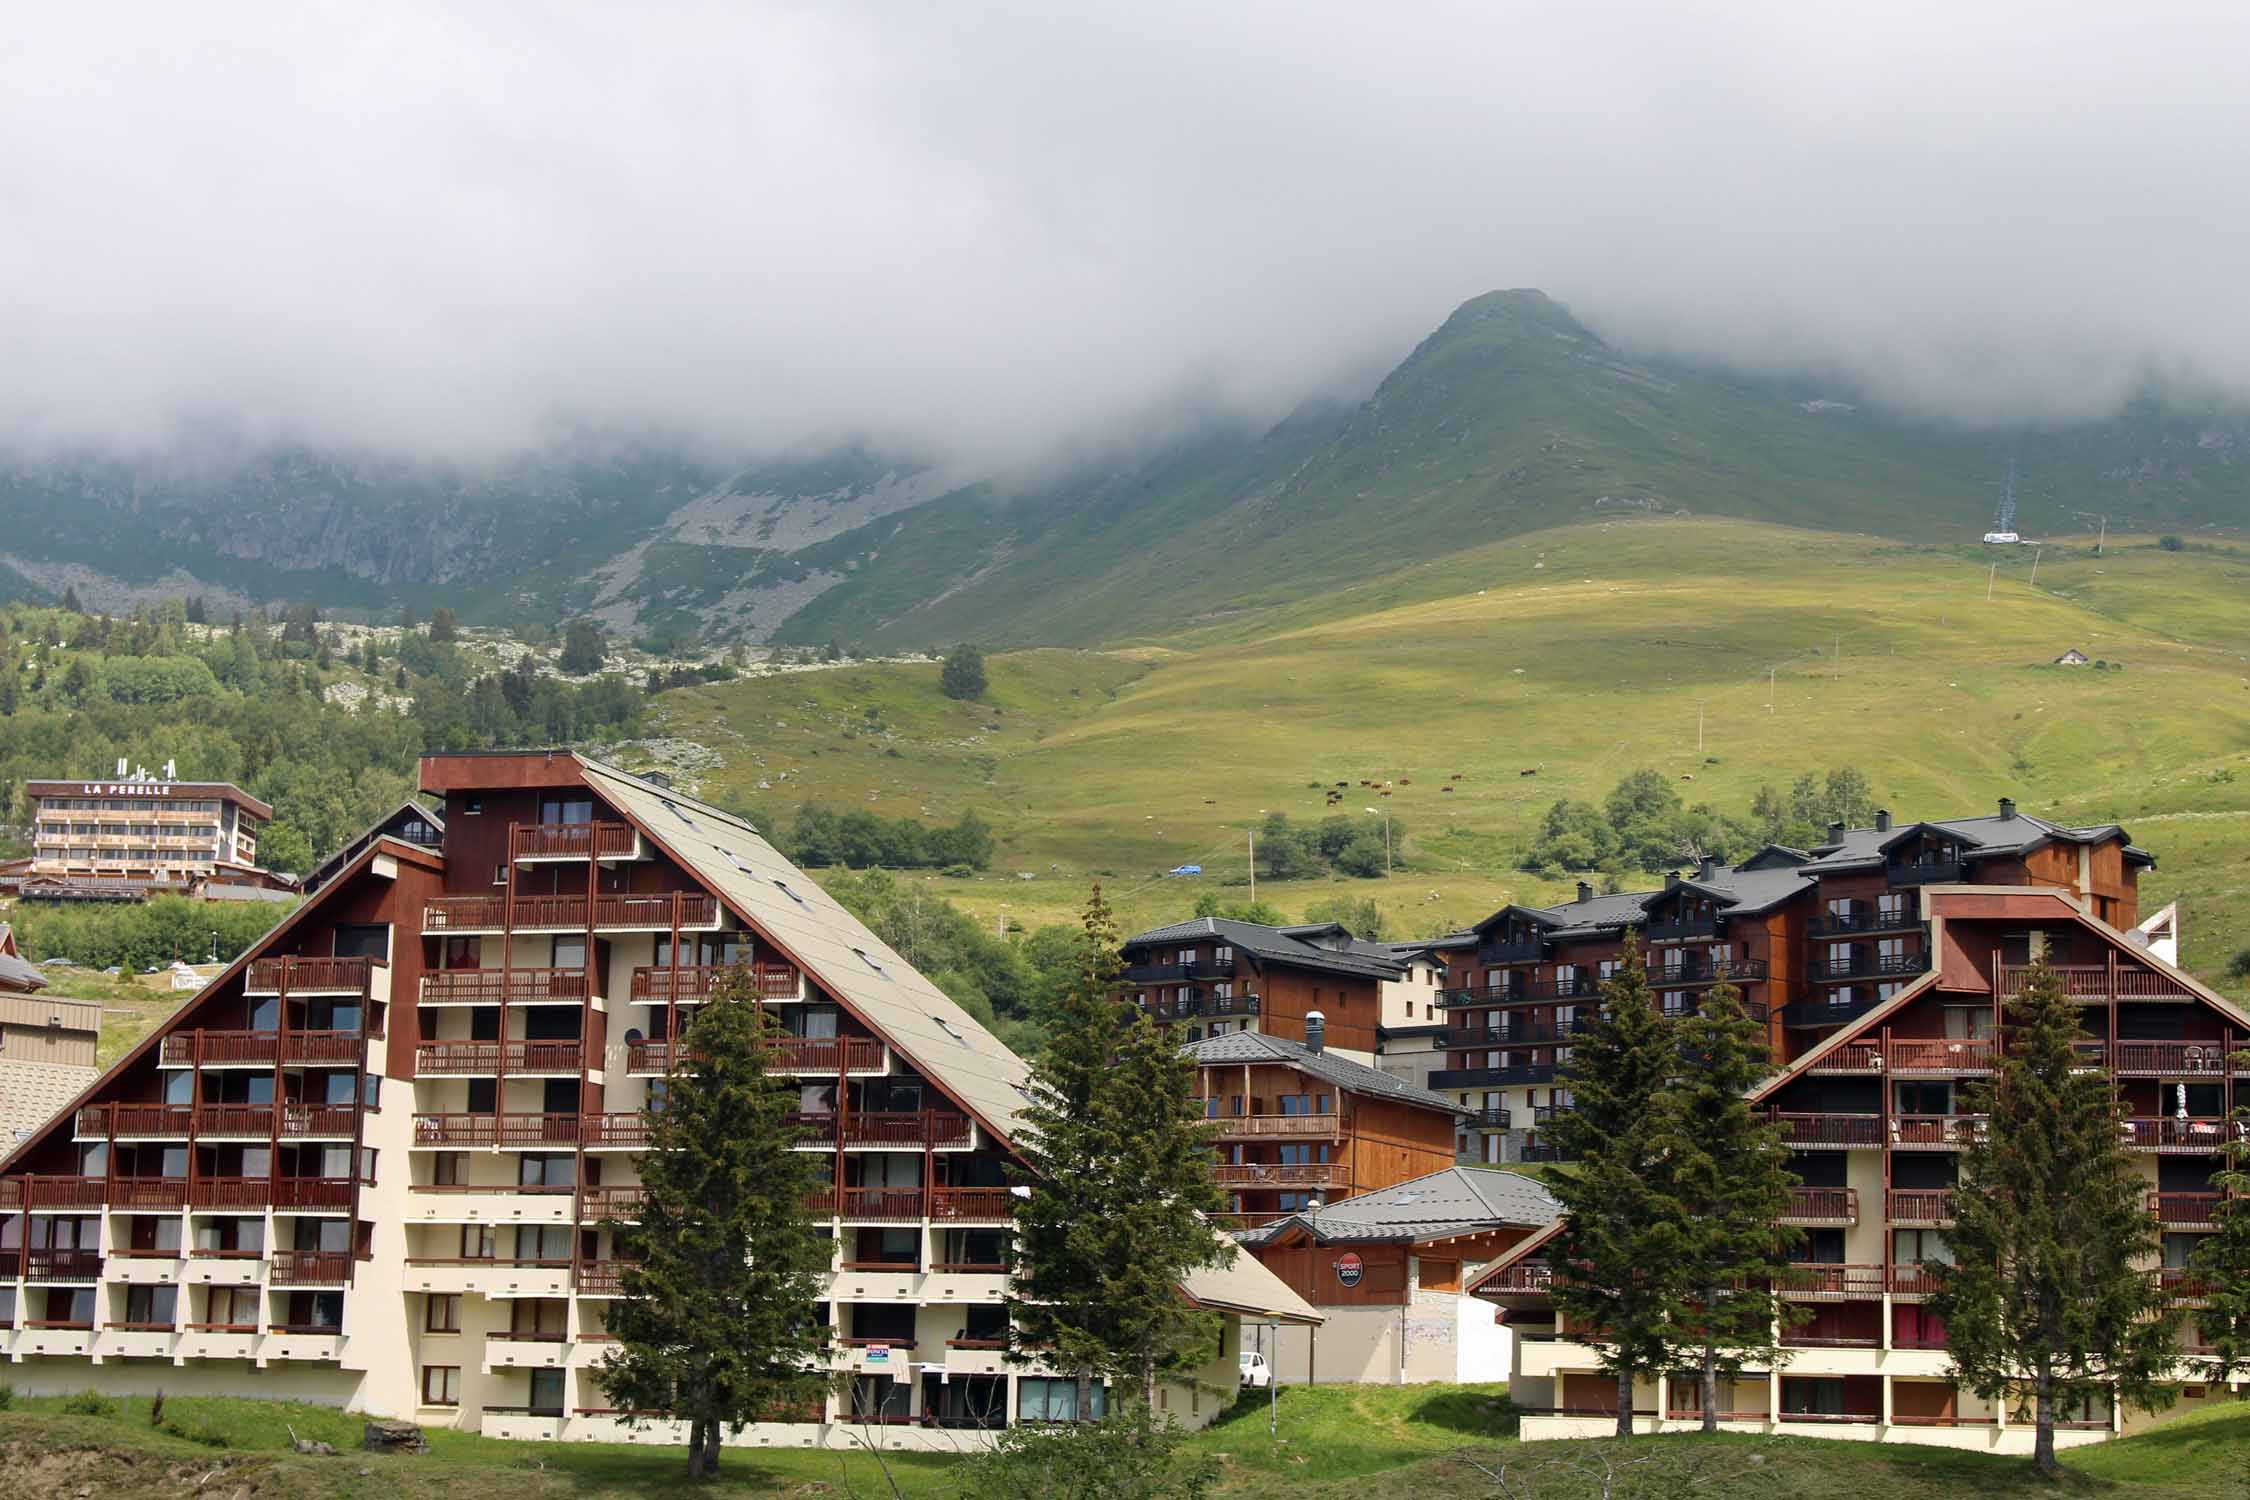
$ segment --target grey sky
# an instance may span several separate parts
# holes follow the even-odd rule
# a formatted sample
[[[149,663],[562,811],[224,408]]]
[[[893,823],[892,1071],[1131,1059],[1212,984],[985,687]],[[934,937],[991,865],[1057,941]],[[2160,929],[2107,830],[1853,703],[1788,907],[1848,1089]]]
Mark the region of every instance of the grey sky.
[[[203,417],[330,441],[462,453],[534,442],[557,421],[681,426],[730,444],[769,445],[859,427],[977,455],[1018,454],[1139,417],[1193,391],[1267,411],[1401,355],[1461,299],[1498,286],[1542,286],[1616,339],[1763,363],[1835,365],[1900,398],[1984,418],[2096,410],[2152,364],[2250,391],[2248,6],[2176,0],[1713,4],[1244,3],[542,4],[94,4],[26,9],[0,41],[0,435],[144,441]]]

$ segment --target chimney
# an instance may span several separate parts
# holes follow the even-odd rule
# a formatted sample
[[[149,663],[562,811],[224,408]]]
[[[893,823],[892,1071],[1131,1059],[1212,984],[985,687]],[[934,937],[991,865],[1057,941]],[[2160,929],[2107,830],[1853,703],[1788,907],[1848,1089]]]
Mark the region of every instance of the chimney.
[[[1875,816],[1875,829],[1880,832],[1888,832],[1891,827],[1891,815],[1887,809],[1877,809]]]
[[[1719,871],[1719,861],[1715,856],[1705,855],[1701,861],[1698,872],[1698,878],[1707,882],[1713,879]]]
[[[1681,878],[1680,873],[1676,870],[1666,872],[1665,885],[1666,890],[1674,889],[1680,884]]]
[[[1576,901],[1581,904],[1590,902],[1593,897],[1593,887],[1587,882],[1582,880],[1577,882],[1576,893]]]
[[[1828,826],[1828,841],[1832,843],[1841,842],[1846,830],[1846,824],[1841,821],[1833,821]]]
[[[1321,1011],[1313,1010],[1308,1012],[1305,1018],[1305,1047],[1310,1054],[1317,1055],[1322,1054],[1324,1043],[1324,1017]]]
[[[2016,816],[2016,805],[2012,798],[2000,798],[1998,804],[2000,821],[2013,821]]]

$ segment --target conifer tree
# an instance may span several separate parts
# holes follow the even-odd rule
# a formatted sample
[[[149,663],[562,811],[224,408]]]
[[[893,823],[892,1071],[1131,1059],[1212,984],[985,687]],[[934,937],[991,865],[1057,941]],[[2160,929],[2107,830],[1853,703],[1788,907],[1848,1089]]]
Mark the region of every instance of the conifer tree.
[[[1225,1203],[1211,1171],[1210,1133],[1198,1101],[1194,1061],[1151,1019],[1117,995],[1120,936],[1098,885],[1083,915],[1076,970],[1054,1008],[1050,1040],[1033,1067],[1018,1145],[1026,1192],[1015,1200],[1016,1251],[1023,1268],[1009,1285],[1011,1360],[1045,1365],[1079,1382],[1078,1416],[1090,1416],[1089,1389],[1097,1380],[1135,1387],[1148,1402],[1161,1376],[1205,1362],[1219,1332],[1215,1316],[1188,1307],[1178,1289],[1191,1269],[1228,1263],[1235,1252],[1204,1218]]]
[[[1711,990],[1696,1013],[1678,1022],[1674,1030],[1686,1067],[1662,1100],[1663,1143],[1682,1221],[1685,1303],[1675,1311],[1676,1354],[1692,1357],[1699,1376],[1703,1430],[1717,1430],[1717,1381],[1750,1365],[1767,1366],[1776,1356],[1776,1330],[1796,1309],[1772,1289],[1788,1272],[1787,1254],[1800,1232],[1781,1223],[1797,1180],[1787,1169],[1788,1152],[1779,1127],[1751,1104],[1749,1094],[1771,1069],[1764,1029],[1744,1007],[1736,987],[1722,982]]]
[[[2202,1343],[2211,1347],[2221,1366],[2215,1377],[2223,1382],[2238,1371],[2250,1370],[2250,1100],[2232,1110],[2230,1135],[2223,1149],[2224,1165],[2211,1179],[2211,1190],[2223,1195],[2215,1208],[2218,1231],[2201,1239],[2193,1263],[2204,1304],[2193,1313]],[[2230,1063],[2236,1075],[2250,1071],[2250,1050],[2234,1052]]]
[[[2021,998],[2009,1005],[2004,1050],[1993,1082],[1969,1090],[1969,1112],[1989,1116],[1962,1154],[1952,1228],[1945,1233],[1955,1263],[1930,1267],[1939,1282],[1929,1310],[1945,1324],[1952,1363],[1960,1381],[1990,1401],[2029,1395],[2035,1426],[2035,1466],[2056,1476],[2054,1429],[2065,1407],[2103,1393],[2121,1403],[2154,1410],[2172,1398],[2160,1380],[2176,1360],[2180,1313],[2148,1269],[2161,1245],[2114,1087],[2102,1071],[2077,1067],[2078,1014],[2044,960],[2031,967]]]
[[[818,1398],[829,1382],[815,1364],[827,1345],[819,1299],[821,1274],[830,1268],[832,1244],[807,1215],[817,1156],[794,1151],[796,1134],[789,1121],[798,1093],[790,1079],[766,1072],[766,1050],[774,1028],[745,969],[728,972],[681,1039],[686,1063],[672,1075],[661,1107],[649,1110],[650,1150],[639,1163],[646,1194],[638,1223],[617,1229],[623,1295],[611,1305],[607,1325],[619,1343],[597,1376],[610,1399],[631,1421],[673,1417],[689,1425],[689,1476],[697,1479],[715,1473],[723,1434],[773,1412]]]
[[[1565,1078],[1572,1098],[1569,1111],[1558,1116],[1550,1133],[1575,1167],[1552,1177],[1549,1186],[1563,1205],[1562,1227],[1550,1253],[1556,1304],[1577,1337],[1597,1351],[1602,1369],[1617,1381],[1617,1433],[1631,1435],[1634,1380],[1664,1369],[1674,1335],[1670,1322],[1685,1288],[1682,1273],[1687,1247],[1682,1211],[1672,1187],[1661,1105],[1680,1062],[1676,1043],[1648,988],[1638,940],[1629,934],[1622,966],[1603,987],[1601,1015],[1592,1030],[1574,1045]]]

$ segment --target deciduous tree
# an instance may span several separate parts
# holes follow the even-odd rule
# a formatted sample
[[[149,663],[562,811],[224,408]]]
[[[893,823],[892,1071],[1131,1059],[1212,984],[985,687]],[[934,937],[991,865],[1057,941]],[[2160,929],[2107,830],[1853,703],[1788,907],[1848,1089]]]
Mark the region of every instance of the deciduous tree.
[[[829,1381],[815,1366],[827,1342],[818,1299],[833,1246],[807,1215],[817,1156],[797,1152],[790,1118],[798,1092],[788,1078],[766,1072],[768,1042],[776,1031],[746,970],[728,972],[683,1036],[686,1065],[672,1076],[661,1107],[649,1110],[650,1150],[639,1165],[646,1195],[637,1224],[618,1226],[623,1295],[609,1307],[608,1327],[618,1343],[596,1378],[629,1421],[676,1418],[689,1426],[689,1477],[714,1473],[723,1435],[761,1417],[819,1398]]]
[[[941,689],[945,696],[960,700],[981,699],[988,687],[984,653],[971,643],[961,643],[953,648],[945,657],[941,673]]]
[[[2022,996],[2008,1007],[2005,1046],[1993,1083],[1969,1090],[1969,1111],[1989,1117],[1962,1154],[1953,1225],[1946,1233],[1955,1263],[1930,1267],[1939,1284],[1928,1305],[1946,1327],[1949,1353],[1959,1380],[1987,1400],[2006,1401],[2028,1392],[2035,1425],[2034,1463],[2043,1474],[2056,1475],[2055,1428],[2066,1407],[2097,1396],[2153,1410],[2172,1399],[2161,1380],[2176,1361],[2181,1312],[2149,1270],[2161,1245],[2113,1082],[2100,1071],[2077,1065],[2078,1014],[2054,972],[2042,960],[2029,971]]]

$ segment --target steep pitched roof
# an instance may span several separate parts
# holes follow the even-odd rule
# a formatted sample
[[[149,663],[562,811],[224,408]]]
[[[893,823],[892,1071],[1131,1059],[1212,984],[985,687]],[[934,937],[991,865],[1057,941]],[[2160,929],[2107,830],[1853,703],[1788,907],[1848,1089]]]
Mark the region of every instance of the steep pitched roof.
[[[1454,1166],[1309,1212],[1301,1212],[1236,1236],[1246,1246],[1268,1243],[1293,1227],[1304,1227],[1318,1242],[1361,1241],[1418,1241],[1511,1228],[1542,1228],[1558,1219],[1562,1205],[1542,1183],[1522,1174],[1488,1167]]]
[[[1124,941],[1125,948],[1214,939],[1266,961],[1378,980],[1396,979],[1404,973],[1405,965],[1379,945],[1363,945],[1354,939],[1347,950],[1328,949],[1306,940],[1306,936],[1328,931],[1335,924],[1312,924],[1283,928],[1214,917],[1199,917],[1135,934]]]
[[[1254,1320],[1311,1326],[1325,1321],[1324,1316],[1252,1255],[1237,1253],[1227,1266],[1196,1268],[1181,1279],[1180,1290],[1189,1302],[1208,1311],[1233,1312]]]
[[[1458,1115],[1461,1111],[1448,1097],[1403,1082],[1390,1075],[1326,1051],[1315,1053],[1301,1043],[1260,1032],[1236,1032],[1185,1044],[1182,1048],[1200,1065],[1281,1063],[1293,1066],[1344,1091],[1368,1096],[1396,1099]]]
[[[585,782],[806,972],[886,1038],[917,1070],[975,1115],[1004,1142],[1014,1139],[1028,1068],[1003,1043],[777,851],[742,817],[580,755]]]

